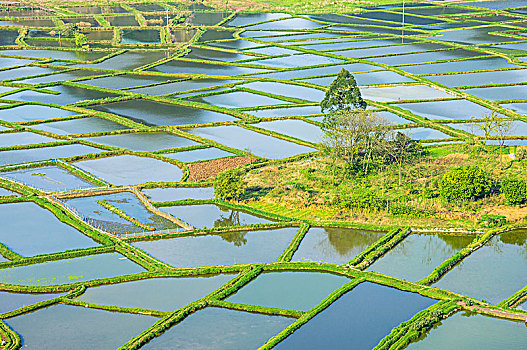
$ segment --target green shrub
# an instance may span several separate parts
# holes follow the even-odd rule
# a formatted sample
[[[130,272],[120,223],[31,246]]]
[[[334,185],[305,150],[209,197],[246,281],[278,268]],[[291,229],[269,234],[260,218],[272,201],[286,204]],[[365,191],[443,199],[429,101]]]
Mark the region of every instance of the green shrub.
[[[384,208],[385,204],[383,199],[379,198],[374,192],[368,189],[364,188],[357,187],[348,192],[344,191],[341,192],[339,200],[339,204],[341,207],[352,208],[375,209],[380,209]]]
[[[489,228],[493,228],[502,226],[506,224],[507,220],[505,216],[492,214],[485,214],[480,218],[478,222],[484,226]]]
[[[448,201],[451,202],[458,200],[473,200],[481,197],[490,191],[491,187],[491,181],[483,170],[477,166],[463,166],[451,170],[446,174],[443,177],[439,184],[439,191],[441,196]]]
[[[233,169],[222,172],[218,175],[214,183],[214,188],[215,198],[226,200],[234,199],[235,200],[239,199],[245,192],[247,186],[243,179],[244,175],[243,171],[239,169]]]
[[[501,192],[503,193],[508,204],[513,205],[517,205],[521,204],[525,202],[527,198],[527,186],[525,180],[521,179],[510,178],[502,180],[501,185]]]
[[[403,204],[394,204],[390,206],[389,210],[392,215],[397,216],[419,217],[425,217],[429,215],[429,214],[426,210],[416,208],[409,205]]]

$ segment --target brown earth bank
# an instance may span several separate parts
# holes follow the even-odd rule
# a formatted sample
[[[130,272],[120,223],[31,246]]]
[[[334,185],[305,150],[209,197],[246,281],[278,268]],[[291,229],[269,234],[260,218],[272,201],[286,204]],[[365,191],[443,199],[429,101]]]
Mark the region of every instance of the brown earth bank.
[[[245,156],[243,157],[231,157],[227,158],[215,159],[208,161],[188,164],[190,172],[189,179],[191,181],[199,181],[207,179],[213,177],[217,176],[220,172],[236,168],[247,164],[254,163],[257,159],[253,157]]]
[[[527,315],[522,313],[518,313],[502,310],[498,310],[476,306],[470,306],[466,305],[462,300],[458,304],[462,306],[464,309],[477,312],[486,314],[490,314],[495,317],[508,319],[513,320],[526,322],[527,326]]]
[[[0,331],[0,346],[0,350],[4,349],[9,345],[7,336]],[[1,345],[2,343],[6,342],[6,345]]]

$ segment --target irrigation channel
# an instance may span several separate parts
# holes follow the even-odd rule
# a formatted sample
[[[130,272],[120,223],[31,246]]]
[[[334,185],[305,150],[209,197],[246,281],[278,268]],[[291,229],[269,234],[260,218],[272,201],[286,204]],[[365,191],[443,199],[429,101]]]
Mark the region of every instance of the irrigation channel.
[[[472,117],[494,112],[514,122],[514,131],[506,138],[509,145],[527,145],[527,4],[520,0],[469,2],[422,1],[405,6],[356,7],[331,13],[243,12],[196,1],[100,2],[40,2],[0,0],[0,349],[274,349],[403,349],[526,349],[527,233],[494,229],[473,233],[423,232],[404,227],[372,232],[338,222],[319,222],[285,212],[214,199],[210,179],[226,165],[277,164],[312,155],[320,149],[322,113],[318,104],[342,67],[352,72],[369,107],[426,145],[461,142],[480,135],[471,127]]]

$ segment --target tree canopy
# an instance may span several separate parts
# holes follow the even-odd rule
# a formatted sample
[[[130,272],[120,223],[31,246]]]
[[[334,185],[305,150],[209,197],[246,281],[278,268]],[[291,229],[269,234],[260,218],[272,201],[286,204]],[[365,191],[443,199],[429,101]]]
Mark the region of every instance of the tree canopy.
[[[367,106],[366,102],[362,99],[361,93],[353,76],[350,72],[343,68],[339,73],[334,81],[330,85],[323,100],[320,102],[322,112],[330,111],[331,112],[356,109],[365,109]]]

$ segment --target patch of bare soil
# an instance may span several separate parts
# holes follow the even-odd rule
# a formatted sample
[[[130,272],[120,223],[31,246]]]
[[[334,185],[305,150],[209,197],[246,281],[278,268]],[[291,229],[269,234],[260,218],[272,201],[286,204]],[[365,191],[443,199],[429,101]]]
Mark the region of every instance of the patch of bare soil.
[[[236,168],[248,164],[253,163],[258,159],[251,157],[230,157],[228,158],[216,159],[204,162],[194,163],[188,165],[190,172],[189,180],[194,181],[199,181],[207,179],[213,177],[217,176],[221,172],[227,170]]]
[[[8,339],[6,335],[0,331],[0,350],[4,349],[9,343],[8,344]],[[6,345],[1,345],[1,344],[5,343],[3,342],[6,342]]]
[[[527,316],[524,314],[520,313],[516,313],[503,310],[498,310],[487,308],[482,307],[474,305],[472,306],[467,306],[463,301],[459,301],[461,302],[457,303],[466,309],[473,311],[477,311],[491,314],[496,317],[514,320],[520,320],[527,323]]]
[[[493,206],[482,210],[482,214],[489,214],[502,215],[506,217],[508,221],[515,222],[523,221],[527,216],[527,207],[523,206],[522,207],[508,206],[501,205],[499,206]]]

